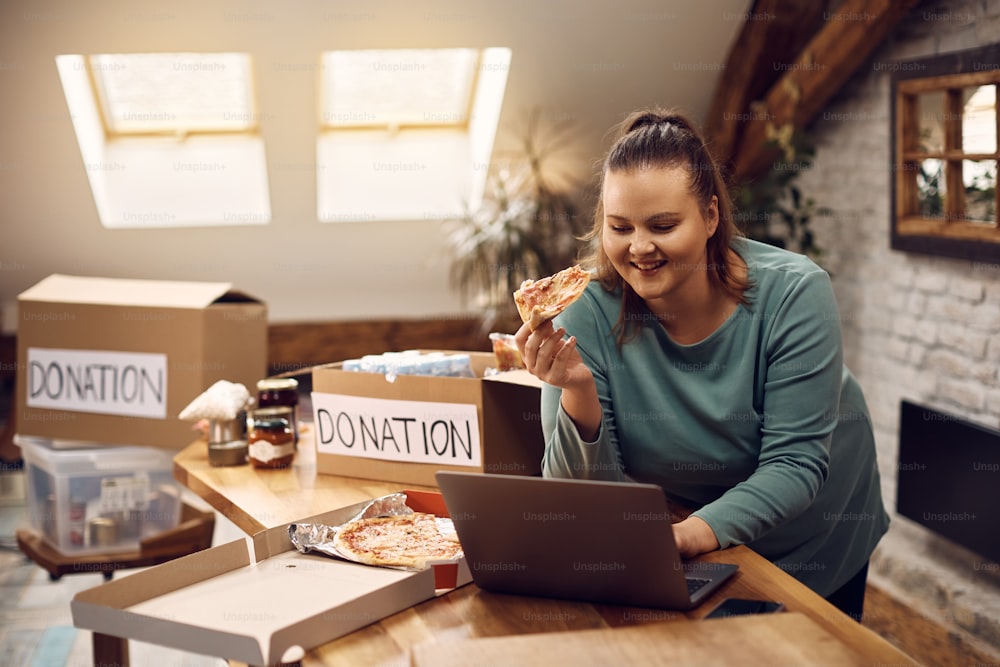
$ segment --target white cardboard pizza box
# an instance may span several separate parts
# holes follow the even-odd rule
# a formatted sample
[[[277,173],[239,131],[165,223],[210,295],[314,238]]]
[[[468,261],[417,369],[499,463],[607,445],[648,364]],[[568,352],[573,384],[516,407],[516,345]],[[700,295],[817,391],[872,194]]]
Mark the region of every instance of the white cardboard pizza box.
[[[299,659],[303,653],[472,580],[465,560],[416,572],[368,566],[339,560],[318,553],[300,554],[289,540],[288,524],[168,562],[76,594],[70,604],[75,627],[258,666]],[[296,523],[342,523],[360,512],[367,502],[304,519]],[[420,502],[443,505],[438,494],[407,492],[408,498],[421,494]],[[425,505],[413,509],[431,511]]]

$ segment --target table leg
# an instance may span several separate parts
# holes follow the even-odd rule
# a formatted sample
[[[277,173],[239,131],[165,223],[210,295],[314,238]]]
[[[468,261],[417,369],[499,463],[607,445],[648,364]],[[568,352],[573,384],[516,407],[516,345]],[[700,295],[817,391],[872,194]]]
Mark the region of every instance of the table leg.
[[[129,667],[129,651],[127,639],[94,632],[92,638],[93,661],[95,666]]]

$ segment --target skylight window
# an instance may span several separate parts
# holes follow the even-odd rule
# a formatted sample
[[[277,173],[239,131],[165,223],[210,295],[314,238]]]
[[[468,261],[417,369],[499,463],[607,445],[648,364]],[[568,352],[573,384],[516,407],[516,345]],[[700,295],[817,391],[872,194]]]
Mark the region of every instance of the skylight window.
[[[464,126],[469,122],[480,50],[464,48],[418,49],[331,51],[322,54],[323,75],[322,124],[326,128]]]
[[[481,200],[503,102],[512,51],[504,46],[479,49],[464,48],[334,51],[321,54],[319,135],[317,141],[317,217],[321,222],[414,221],[440,220],[458,217]]]
[[[234,53],[135,53],[131,54],[101,54],[88,57],[88,70],[92,75],[107,132],[112,135],[121,134],[173,133],[183,135],[194,132],[248,132],[256,128],[253,100],[251,62],[248,54]]]
[[[143,53],[137,54],[59,55],[55,59],[86,172],[102,226],[119,229],[201,226],[265,225],[271,221],[266,155],[255,112],[251,58],[244,53]]]

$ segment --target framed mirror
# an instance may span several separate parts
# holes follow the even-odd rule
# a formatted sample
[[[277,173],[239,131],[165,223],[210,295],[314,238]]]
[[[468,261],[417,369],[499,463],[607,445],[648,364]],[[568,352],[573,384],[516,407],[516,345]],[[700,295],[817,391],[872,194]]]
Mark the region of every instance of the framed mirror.
[[[893,64],[891,110],[892,134],[892,196],[891,245],[893,249],[985,261],[1000,261],[1000,229],[997,216],[998,208],[997,173],[1000,154],[998,138],[997,88],[1000,83],[1000,44],[986,47]]]

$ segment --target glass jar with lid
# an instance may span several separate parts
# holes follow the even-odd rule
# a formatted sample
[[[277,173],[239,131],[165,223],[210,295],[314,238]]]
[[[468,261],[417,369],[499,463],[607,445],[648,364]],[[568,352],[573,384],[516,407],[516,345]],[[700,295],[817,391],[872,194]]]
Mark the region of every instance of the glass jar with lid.
[[[254,468],[286,468],[293,463],[295,452],[295,441],[292,426],[292,411],[286,406],[254,409],[250,412],[248,422],[248,457]]]
[[[257,382],[257,408],[282,407],[288,407],[291,411],[291,426],[296,444],[299,438],[298,411],[299,396],[298,389],[298,382],[295,378],[273,377],[263,379]]]

